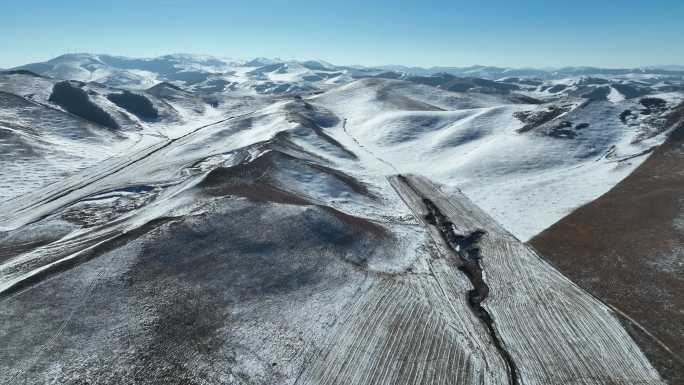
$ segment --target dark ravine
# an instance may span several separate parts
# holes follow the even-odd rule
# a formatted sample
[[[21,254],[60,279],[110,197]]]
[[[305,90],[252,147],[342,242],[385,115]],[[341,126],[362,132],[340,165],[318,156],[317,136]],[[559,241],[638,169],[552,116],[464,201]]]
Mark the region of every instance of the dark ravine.
[[[438,229],[444,241],[450,249],[459,259],[461,264],[459,268],[468,278],[474,288],[468,292],[468,304],[473,313],[480,319],[487,329],[493,343],[508,367],[509,383],[513,385],[518,384],[518,369],[512,357],[498,336],[494,327],[494,320],[486,309],[482,306],[482,302],[486,299],[489,293],[489,288],[483,277],[483,272],[480,262],[480,250],[477,246],[478,242],[485,232],[481,230],[477,230],[467,235],[460,235],[455,232],[453,223],[449,220],[431,200],[423,197],[423,201],[428,211],[425,220]]]
[[[520,383],[517,366],[512,356],[504,346],[494,327],[494,320],[486,309],[482,306],[482,302],[488,297],[489,288],[483,276],[483,270],[480,264],[481,255],[478,245],[480,239],[487,233],[483,230],[479,229],[465,235],[458,234],[454,225],[432,200],[428,199],[415,188],[412,183],[406,176],[400,174],[396,177],[420,198],[428,213],[423,218],[426,222],[437,229],[448,248],[458,259],[459,269],[467,276],[473,287],[468,293],[468,304],[470,309],[481,321],[487,330],[493,344],[506,364],[508,371],[509,385],[516,385]]]

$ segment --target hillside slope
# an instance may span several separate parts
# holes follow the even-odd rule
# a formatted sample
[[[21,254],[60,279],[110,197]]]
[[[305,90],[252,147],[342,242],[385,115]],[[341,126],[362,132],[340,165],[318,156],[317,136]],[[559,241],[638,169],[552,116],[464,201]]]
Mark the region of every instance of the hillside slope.
[[[629,317],[626,321],[638,342],[673,383],[684,383],[684,295],[684,264],[682,260],[684,253],[684,202],[681,195],[684,189],[684,125],[681,120],[684,116],[684,105],[680,107],[670,118],[679,122],[679,128],[634,172],[601,197],[575,211],[530,240],[530,244],[543,254],[568,277]]]
[[[608,308],[571,283],[457,191],[448,192],[427,178],[413,175],[394,176],[366,154],[362,143],[336,140],[342,123],[332,111],[299,99],[293,99],[204,127],[133,156],[127,163],[106,164],[0,207],[0,309],[2,352],[0,379],[3,383],[55,383],[240,384],[365,384],[430,383],[562,385],[576,381],[591,385],[635,383],[661,385],[662,380]]]
[[[326,62],[258,59],[236,63],[189,55],[136,59],[91,55],[66,55],[49,63],[57,76],[92,76],[89,80],[56,79],[21,70],[0,74],[0,147],[0,164],[9,183],[0,184],[0,194],[13,195],[0,205],[0,383],[287,384],[395,384],[434,383],[536,385],[663,384],[675,372],[643,338],[619,318],[626,310],[566,278],[533,249],[522,242],[608,191],[634,171],[654,161],[659,169],[622,198],[663,193],[658,215],[648,216],[644,199],[626,204],[638,216],[623,218],[644,234],[651,227],[635,226],[640,220],[672,238],[670,243],[649,232],[655,257],[646,259],[587,255],[559,267],[609,291],[616,290],[645,310],[665,345],[677,345],[678,327],[668,319],[677,289],[680,218],[668,217],[680,187],[678,177],[684,96],[670,74],[622,73],[560,78],[548,73],[540,79],[514,77],[504,69],[472,67],[462,76],[399,73],[330,65]],[[150,87],[112,87],[140,71],[160,82]],[[582,243],[621,230],[601,215],[604,227],[583,235]],[[509,74],[505,79],[480,79],[476,73]],[[669,229],[648,221],[662,215],[662,224],[674,219]],[[609,288],[596,281],[599,272],[612,281]],[[611,268],[624,262],[644,269]],[[644,189],[641,184],[665,184]]]
[[[521,240],[526,240],[560,219],[575,208],[594,199],[607,191],[643,161],[652,147],[661,143],[666,137],[667,125],[659,119],[683,97],[679,93],[660,96],[668,99],[665,110],[651,113],[643,112],[638,100],[624,100],[618,103],[571,97],[550,100],[542,104],[532,103],[513,94],[456,93],[405,81],[382,79],[362,79],[310,98],[311,102],[331,110],[344,122],[329,131],[342,143],[357,141],[362,143],[372,163],[374,156],[392,164],[395,168],[379,165],[384,172],[422,173],[452,188],[458,188]],[[634,122],[629,124],[622,121],[621,114],[626,110],[634,111]]]

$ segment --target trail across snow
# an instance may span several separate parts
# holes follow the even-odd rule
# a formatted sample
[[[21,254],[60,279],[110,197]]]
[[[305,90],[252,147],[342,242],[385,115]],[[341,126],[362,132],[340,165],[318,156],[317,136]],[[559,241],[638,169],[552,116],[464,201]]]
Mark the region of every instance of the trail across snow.
[[[546,109],[546,105],[514,104],[492,95],[456,94],[425,86],[413,85],[396,81],[360,80],[310,98],[315,105],[327,108],[342,119],[344,123],[329,130],[330,134],[342,142],[345,137],[353,138],[348,143],[371,155],[365,167],[383,173],[421,173],[455,191],[459,189],[520,239],[526,241],[575,209],[606,192],[646,159],[651,148],[664,140],[667,133],[663,132],[645,140],[638,140],[638,128],[627,126],[619,119],[620,111],[634,107],[635,100],[603,101],[583,104],[570,100],[575,109],[546,126],[526,133],[517,132],[525,124],[516,117],[516,113]],[[554,126],[566,120],[581,128],[572,130],[573,138],[554,137]]]

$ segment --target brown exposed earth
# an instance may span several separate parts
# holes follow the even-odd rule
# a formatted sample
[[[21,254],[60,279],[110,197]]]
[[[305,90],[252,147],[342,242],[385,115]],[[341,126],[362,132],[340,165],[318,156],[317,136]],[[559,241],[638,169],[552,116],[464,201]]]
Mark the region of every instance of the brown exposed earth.
[[[532,239],[530,243],[568,277],[614,308],[621,317],[628,330],[664,378],[671,384],[684,384],[684,119],[684,104],[675,109],[668,118],[668,123],[678,125],[665,143],[628,177],[603,196],[575,211]]]

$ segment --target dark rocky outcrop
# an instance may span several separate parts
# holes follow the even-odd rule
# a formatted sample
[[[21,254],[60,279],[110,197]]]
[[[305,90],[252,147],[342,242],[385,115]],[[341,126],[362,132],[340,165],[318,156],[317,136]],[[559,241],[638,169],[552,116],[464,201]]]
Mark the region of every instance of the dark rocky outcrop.
[[[149,99],[142,95],[131,93],[133,92],[125,91],[123,93],[115,94],[110,94],[106,97],[118,106],[128,111],[142,120],[149,121],[153,121],[159,119],[159,114],[157,110]]]
[[[558,117],[569,110],[568,108],[552,105],[546,108],[532,111],[522,111],[514,113],[513,116],[525,124],[522,128],[518,129],[519,133],[527,132]]]
[[[652,97],[648,97],[640,100],[640,104],[645,107],[641,112],[642,115],[650,115],[654,113],[664,112],[667,107],[667,102],[662,99]]]
[[[561,121],[560,123],[550,129],[549,133],[548,131],[549,136],[560,139],[572,139],[577,137],[577,133],[571,129],[573,125],[570,121]]]
[[[627,124],[629,118],[632,117],[633,117],[632,111],[628,109],[626,110],[625,110],[619,115],[620,119],[623,124]]]
[[[111,129],[120,129],[119,125],[108,113],[91,101],[86,91],[82,89],[83,83],[68,81],[63,81],[54,85],[52,93],[49,98],[49,101],[60,106],[70,113],[90,121]]]

